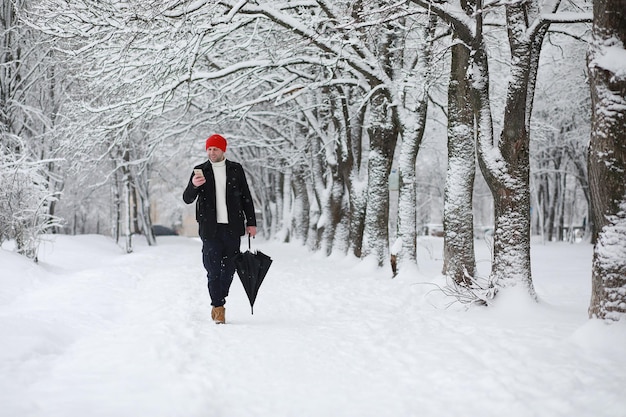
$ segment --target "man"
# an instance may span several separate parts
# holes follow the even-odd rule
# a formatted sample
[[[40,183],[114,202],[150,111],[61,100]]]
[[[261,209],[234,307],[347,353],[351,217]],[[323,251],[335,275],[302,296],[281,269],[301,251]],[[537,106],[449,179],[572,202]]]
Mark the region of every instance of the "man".
[[[205,145],[208,161],[196,166],[183,195],[185,203],[190,204],[196,201],[196,219],[199,225],[199,235],[203,243],[202,252],[204,266],[207,272],[208,286],[212,308],[211,317],[217,323],[225,324],[225,299],[229,292],[235,270],[234,258],[239,253],[240,239],[246,232],[253,238],[256,234],[256,222],[254,206],[243,168],[239,163],[225,159],[227,140],[219,134],[213,134],[206,141]]]

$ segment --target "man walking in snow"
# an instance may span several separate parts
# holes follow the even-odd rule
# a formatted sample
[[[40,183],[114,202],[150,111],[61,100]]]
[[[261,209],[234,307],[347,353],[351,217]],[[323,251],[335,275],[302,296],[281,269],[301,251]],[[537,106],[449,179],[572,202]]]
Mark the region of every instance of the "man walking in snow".
[[[234,258],[239,253],[240,239],[246,232],[253,238],[256,234],[256,222],[254,206],[243,168],[241,164],[225,159],[227,140],[219,134],[213,134],[206,140],[205,147],[208,157],[207,161],[194,167],[194,171],[183,194],[184,203],[190,204],[196,201],[196,219],[199,225],[199,235],[203,242],[202,253],[204,266],[207,272],[208,286],[212,308],[211,317],[217,323],[225,323],[225,299],[229,292],[235,270]]]

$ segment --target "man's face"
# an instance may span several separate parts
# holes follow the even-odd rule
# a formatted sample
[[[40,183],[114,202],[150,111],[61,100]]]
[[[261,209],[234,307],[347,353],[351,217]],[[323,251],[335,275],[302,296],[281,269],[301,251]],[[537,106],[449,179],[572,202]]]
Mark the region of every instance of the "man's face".
[[[224,160],[224,154],[226,153],[219,148],[215,147],[210,147],[208,148],[207,149],[207,154],[210,161],[214,163],[217,162]]]

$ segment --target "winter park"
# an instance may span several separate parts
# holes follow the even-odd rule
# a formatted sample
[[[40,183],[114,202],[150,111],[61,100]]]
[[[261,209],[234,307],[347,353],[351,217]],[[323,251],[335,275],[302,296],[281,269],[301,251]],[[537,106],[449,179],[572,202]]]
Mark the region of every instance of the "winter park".
[[[400,1],[138,0],[10,0],[0,4],[0,417],[292,417],[449,417],[626,417],[626,8],[623,0],[404,0]]]

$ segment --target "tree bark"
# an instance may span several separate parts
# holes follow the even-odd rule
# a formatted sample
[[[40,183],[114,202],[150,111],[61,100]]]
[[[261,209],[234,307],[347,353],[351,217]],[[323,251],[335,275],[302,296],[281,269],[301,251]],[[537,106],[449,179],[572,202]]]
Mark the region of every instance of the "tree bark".
[[[464,43],[453,43],[451,50],[451,72],[448,90],[448,165],[446,175],[446,184],[444,196],[444,256],[443,273],[459,284],[470,285],[475,275],[475,263],[473,221],[473,190],[475,175],[475,145],[474,116],[471,103],[470,90],[467,80],[467,72],[470,59],[470,51]]]
[[[415,263],[417,252],[417,234],[416,213],[417,207],[416,184],[416,160],[424,135],[427,118],[428,102],[428,91],[431,82],[432,68],[433,39],[438,19],[435,14],[431,14],[427,24],[423,31],[423,37],[419,50],[416,68],[411,68],[410,74],[406,80],[407,87],[403,93],[405,101],[398,111],[399,125],[402,135],[402,143],[400,149],[399,164],[400,186],[398,208],[398,234],[402,243],[402,248],[400,254],[400,263],[409,262]]]
[[[309,232],[310,206],[309,198],[304,173],[300,167],[293,172],[293,181],[292,185],[294,197],[293,211],[294,211],[293,219],[294,224],[293,226],[296,237],[300,239],[303,243],[307,241]]]
[[[590,75],[592,99],[592,125],[588,164],[589,181],[596,237],[593,256],[592,273],[592,291],[588,315],[592,318],[615,320],[623,319],[626,315],[626,113],[626,76],[624,72],[623,65],[626,54],[624,47],[626,43],[626,11],[622,0],[595,0],[594,5],[593,38],[590,45],[588,66]],[[612,63],[612,59],[621,56],[621,66]]]
[[[381,267],[388,258],[389,246],[388,216],[389,212],[389,201],[388,180],[398,135],[397,123],[393,123],[392,111],[389,98],[386,93],[379,91],[373,95],[371,102],[372,123],[368,130],[370,142],[370,148],[368,162],[368,176],[367,203],[365,225],[366,255],[374,256]]]

